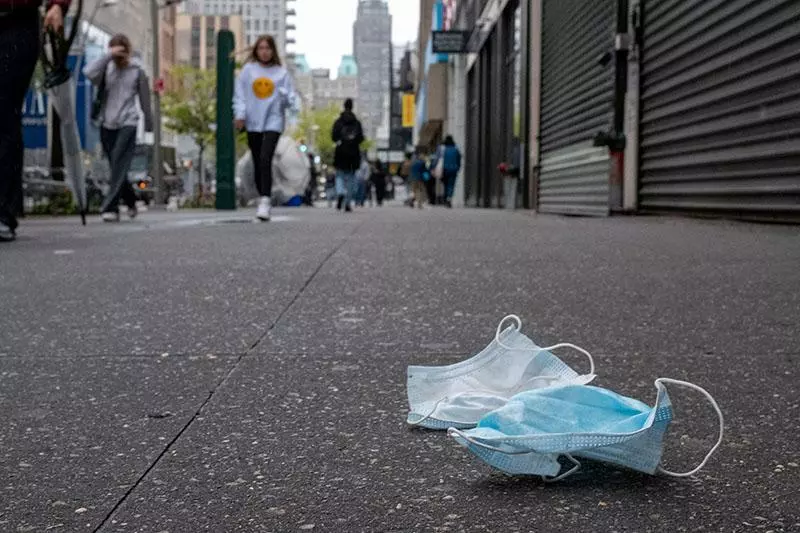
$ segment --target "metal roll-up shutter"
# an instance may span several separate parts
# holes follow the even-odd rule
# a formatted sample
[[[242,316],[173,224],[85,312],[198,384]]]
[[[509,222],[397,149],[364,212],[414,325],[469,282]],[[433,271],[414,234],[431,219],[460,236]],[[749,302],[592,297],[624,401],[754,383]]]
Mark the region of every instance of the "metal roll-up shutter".
[[[800,219],[800,0],[644,0],[644,34],[642,63],[640,208],[652,211],[673,211],[749,218]]]
[[[609,166],[607,149],[593,147],[593,138],[599,131],[608,131],[612,121],[613,81],[613,64],[601,66],[598,59],[612,48],[615,28],[616,0],[545,0],[543,4],[540,131],[541,157],[538,196],[538,210],[544,212],[570,214],[605,215],[609,214]]]

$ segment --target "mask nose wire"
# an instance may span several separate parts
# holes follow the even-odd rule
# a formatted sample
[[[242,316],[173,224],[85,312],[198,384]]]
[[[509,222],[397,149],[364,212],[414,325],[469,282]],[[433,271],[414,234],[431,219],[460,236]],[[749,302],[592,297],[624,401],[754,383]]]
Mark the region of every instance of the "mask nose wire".
[[[661,384],[672,384],[689,388],[697,391],[704,395],[715,411],[718,417],[719,423],[719,435],[717,440],[713,447],[712,447],[698,466],[688,472],[678,473],[667,470],[660,466],[657,467],[657,471],[662,474],[674,477],[688,477],[693,475],[703,468],[722,443],[724,431],[724,418],[722,412],[714,398],[706,390],[699,386],[689,382],[667,378],[660,378],[655,381],[656,385]]]

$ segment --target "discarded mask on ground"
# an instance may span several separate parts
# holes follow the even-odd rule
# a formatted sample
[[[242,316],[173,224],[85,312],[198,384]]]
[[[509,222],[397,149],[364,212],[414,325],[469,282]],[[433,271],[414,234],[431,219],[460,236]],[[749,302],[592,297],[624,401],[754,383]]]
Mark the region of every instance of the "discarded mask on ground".
[[[588,384],[594,379],[594,361],[588,352],[571,344],[563,343],[548,347],[539,347],[520,331],[522,324],[518,316],[508,315],[498,325],[494,339],[483,351],[469,359],[452,365],[435,367],[413,366],[408,367],[407,391],[410,409],[407,422],[412,425],[443,430],[453,427],[462,429],[475,427],[484,415],[505,405],[509,399],[521,392],[548,387],[557,384]],[[550,351],[560,348],[571,348],[583,354],[589,359],[590,369],[588,374],[580,375]],[[503,330],[504,323],[510,320],[515,321],[514,325]]]
[[[581,466],[576,457],[603,461],[645,473],[684,477],[692,475],[702,468],[721,444],[724,424],[723,416],[716,402],[708,392],[694,384],[661,377],[655,381],[657,392],[655,407],[599,387],[580,385],[556,386],[523,392],[481,419],[477,427],[466,431],[451,427],[447,433],[486,463],[508,474],[538,475],[549,481],[562,479],[576,472]],[[700,464],[690,472],[679,473],[668,471],[661,466],[664,436],[673,415],[666,384],[684,386],[701,392],[710,402],[719,418],[719,438]],[[574,466],[563,474],[559,457],[569,460]]]

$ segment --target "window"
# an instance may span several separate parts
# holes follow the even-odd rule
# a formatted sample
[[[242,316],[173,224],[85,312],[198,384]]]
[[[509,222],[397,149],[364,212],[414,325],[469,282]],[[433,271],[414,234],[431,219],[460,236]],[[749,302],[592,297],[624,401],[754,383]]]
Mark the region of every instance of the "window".
[[[215,29],[213,25],[209,25],[206,30],[206,46],[209,48],[213,48],[215,45]]]

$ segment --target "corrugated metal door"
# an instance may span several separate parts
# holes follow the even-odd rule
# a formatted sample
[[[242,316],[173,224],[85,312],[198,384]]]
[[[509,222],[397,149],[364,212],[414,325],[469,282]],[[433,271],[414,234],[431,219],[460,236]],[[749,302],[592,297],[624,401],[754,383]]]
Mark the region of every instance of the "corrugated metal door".
[[[607,215],[609,211],[609,165],[607,149],[593,147],[593,137],[600,131],[608,131],[612,118],[613,82],[613,64],[601,67],[599,60],[603,54],[611,50],[614,36],[616,0],[545,0],[543,4],[540,132],[541,154],[538,196],[538,210],[543,212],[571,214]]]
[[[716,214],[739,217],[800,219],[800,0],[645,0],[644,5],[644,33],[642,75],[640,206],[644,210]]]

